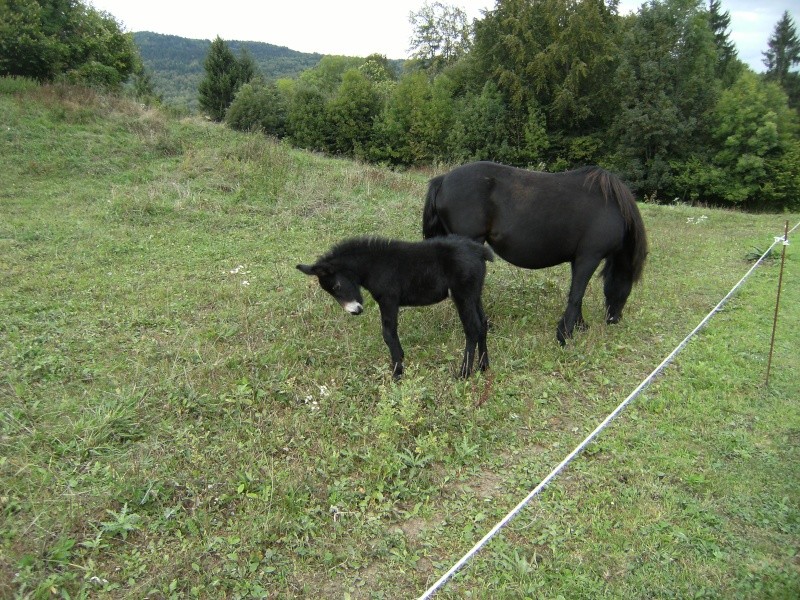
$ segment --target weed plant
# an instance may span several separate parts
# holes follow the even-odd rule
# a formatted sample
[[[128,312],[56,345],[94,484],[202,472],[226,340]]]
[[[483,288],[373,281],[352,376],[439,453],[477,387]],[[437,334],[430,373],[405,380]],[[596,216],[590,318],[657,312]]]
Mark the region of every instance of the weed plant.
[[[750,266],[746,254],[781,233],[786,215],[755,215],[686,206],[641,205],[652,248],[643,283],[635,288],[620,326],[604,326],[601,281],[592,281],[583,309],[591,328],[560,349],[554,337],[568,287],[568,266],[530,273],[498,261],[489,265],[484,301],[490,320],[491,371],[463,382],[454,377],[463,342],[459,320],[451,304],[402,311],[400,325],[410,362],[403,383],[392,382],[375,303],[369,300],[361,318],[349,317],[295,269],[346,236],[367,234],[418,240],[427,172],[400,173],[294,150],[260,135],[236,133],[194,118],[179,119],[120,99],[70,87],[22,85],[4,80],[0,88],[2,178],[0,211],[0,597],[192,598],[225,597],[405,598],[418,596],[521,499],[677,345]],[[800,410],[797,378],[800,311],[800,265],[789,245],[771,385],[764,382],[780,260],[764,265],[650,388],[440,593],[441,598],[794,598],[800,596]]]

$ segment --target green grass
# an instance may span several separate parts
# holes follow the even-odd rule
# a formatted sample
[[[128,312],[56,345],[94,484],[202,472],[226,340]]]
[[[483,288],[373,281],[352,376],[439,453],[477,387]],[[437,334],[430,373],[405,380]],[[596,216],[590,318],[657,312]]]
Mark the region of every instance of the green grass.
[[[399,386],[392,381],[376,305],[369,299],[363,316],[350,318],[293,265],[312,260],[341,238],[366,233],[418,240],[427,173],[398,173],[294,150],[259,136],[239,134],[195,119],[177,120],[121,100],[69,88],[7,84],[0,95],[2,175],[0,203],[0,597],[240,597],[409,598],[418,596],[516,504],[668,354],[749,268],[748,253],[768,245],[796,215],[757,215],[684,206],[641,206],[652,247],[643,283],[635,288],[620,326],[603,326],[602,284],[592,280],[583,311],[592,326],[562,350],[555,342],[555,326],[565,303],[568,267],[528,273],[498,260],[490,266],[484,300],[490,320],[491,371],[465,382],[454,378],[463,345],[459,319],[449,303],[401,312],[399,332],[407,353],[406,376]],[[651,387],[438,594],[444,598],[794,598],[800,595],[800,429],[798,336],[800,264],[789,245],[770,387],[764,384],[780,260],[769,260]]]

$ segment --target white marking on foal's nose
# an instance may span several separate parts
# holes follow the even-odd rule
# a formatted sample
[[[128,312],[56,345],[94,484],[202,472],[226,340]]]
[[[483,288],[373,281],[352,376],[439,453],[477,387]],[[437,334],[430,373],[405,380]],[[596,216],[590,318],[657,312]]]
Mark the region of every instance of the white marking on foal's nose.
[[[363,310],[363,306],[359,302],[355,301],[351,301],[342,305],[345,310],[351,314],[356,315],[360,314]]]

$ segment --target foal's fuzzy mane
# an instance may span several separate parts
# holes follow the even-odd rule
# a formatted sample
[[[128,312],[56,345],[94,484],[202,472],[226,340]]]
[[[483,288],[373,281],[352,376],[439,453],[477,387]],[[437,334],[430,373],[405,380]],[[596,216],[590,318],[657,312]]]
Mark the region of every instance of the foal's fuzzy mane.
[[[362,236],[341,241],[331,248],[325,255],[320,258],[320,261],[329,261],[339,257],[356,254],[360,254],[366,251],[373,252],[377,250],[383,250],[391,247],[397,245],[397,241],[374,236]]]

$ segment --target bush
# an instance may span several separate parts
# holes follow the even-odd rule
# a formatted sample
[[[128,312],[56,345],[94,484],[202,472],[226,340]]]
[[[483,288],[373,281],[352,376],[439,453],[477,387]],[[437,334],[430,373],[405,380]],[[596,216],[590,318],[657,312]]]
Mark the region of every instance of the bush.
[[[68,83],[99,90],[116,89],[122,84],[121,75],[115,68],[102,64],[96,61],[90,61],[66,73],[65,78]]]
[[[275,84],[266,84],[259,81],[243,84],[236,95],[225,116],[225,123],[233,129],[243,131],[259,131],[279,138],[285,136],[287,113],[285,103]]]

